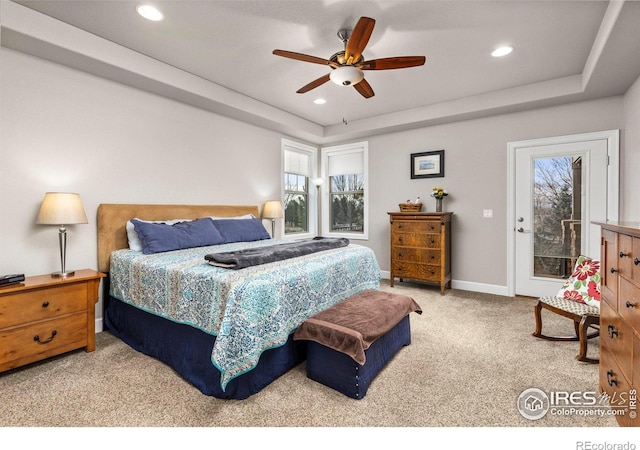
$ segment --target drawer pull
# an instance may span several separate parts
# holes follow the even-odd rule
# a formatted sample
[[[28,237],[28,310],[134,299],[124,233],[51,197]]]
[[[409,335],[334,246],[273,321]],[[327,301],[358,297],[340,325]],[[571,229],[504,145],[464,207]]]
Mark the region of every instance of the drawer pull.
[[[629,302],[631,301],[626,301],[625,306],[628,308],[632,308],[636,307],[636,304],[634,303]]]
[[[640,260],[636,257],[633,262],[634,262],[634,265],[636,265],[640,264]]]
[[[39,336],[39,335],[34,336],[33,340],[37,342],[40,344],[46,344],[50,342],[54,339],[57,334],[57,332],[58,331],[54,330],[51,332],[51,336],[47,339],[45,340],[41,340]]]
[[[619,254],[620,258],[622,258],[629,255],[629,253],[625,253],[622,251],[621,250]]]
[[[610,387],[617,386],[617,379],[613,377],[613,372],[614,371],[610,370],[608,371],[607,372],[607,382]]]
[[[610,273],[613,274],[617,272],[617,270],[615,268],[611,267],[610,269]]]
[[[617,337],[619,333],[617,329],[616,330],[613,324],[609,324],[607,328],[609,338]]]
[[[48,301],[44,301],[46,302],[43,302],[42,307],[45,308],[46,308],[50,305]]]
[[[398,255],[399,257],[403,257],[404,256],[403,253],[399,253]]]

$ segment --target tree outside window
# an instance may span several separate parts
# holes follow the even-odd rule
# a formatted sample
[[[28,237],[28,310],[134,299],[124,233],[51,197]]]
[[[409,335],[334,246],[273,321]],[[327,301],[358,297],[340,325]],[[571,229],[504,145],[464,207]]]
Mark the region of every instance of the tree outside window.
[[[364,174],[350,174],[346,175],[330,176],[330,230],[336,232],[355,232],[362,233],[364,230]]]
[[[285,229],[285,234],[304,233],[309,232],[309,217],[308,213],[309,197],[309,181],[307,176],[291,173],[284,173],[284,207]]]
[[[534,198],[534,276],[540,276],[566,278],[570,275],[574,263],[581,251],[581,200],[580,196],[581,188],[581,173],[582,161],[580,157],[558,157],[556,158],[539,158],[534,161],[535,173]]]

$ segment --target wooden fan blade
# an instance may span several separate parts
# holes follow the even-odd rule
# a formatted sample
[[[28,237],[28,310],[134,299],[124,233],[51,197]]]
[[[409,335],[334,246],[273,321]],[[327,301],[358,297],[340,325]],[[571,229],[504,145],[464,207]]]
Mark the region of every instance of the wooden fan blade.
[[[329,60],[313,56],[300,53],[276,49],[273,52],[274,55],[297,60],[307,62],[325,65],[329,65],[331,64]]]
[[[375,95],[373,90],[369,83],[364,79],[358,83],[354,85],[354,87],[363,97],[368,98],[372,97]]]
[[[296,92],[301,94],[309,91],[329,81],[330,80],[330,76],[331,75],[327,74],[319,78],[304,86],[298,90]]]
[[[402,57],[394,57],[384,58],[366,61],[356,67],[362,70],[385,70],[405,68],[414,67],[424,65],[426,58],[423,56],[404,56]]]
[[[352,32],[348,40],[345,50],[345,60],[347,65],[350,65],[358,61],[363,51],[367,44],[375,26],[375,20],[367,17],[361,17]]]

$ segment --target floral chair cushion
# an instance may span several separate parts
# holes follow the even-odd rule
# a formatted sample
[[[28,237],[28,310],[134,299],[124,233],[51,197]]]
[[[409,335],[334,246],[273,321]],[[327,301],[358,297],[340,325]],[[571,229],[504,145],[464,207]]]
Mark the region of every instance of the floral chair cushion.
[[[601,296],[600,289],[601,283],[600,266],[600,262],[591,258],[584,256],[580,256],[577,260],[572,275],[566,281],[556,296],[566,300],[570,300],[588,305],[599,309]]]

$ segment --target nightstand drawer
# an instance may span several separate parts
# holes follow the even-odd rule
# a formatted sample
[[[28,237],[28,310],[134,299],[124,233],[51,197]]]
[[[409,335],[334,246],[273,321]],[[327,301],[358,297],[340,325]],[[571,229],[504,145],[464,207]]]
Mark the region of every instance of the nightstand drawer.
[[[0,297],[0,329],[14,326],[30,322],[44,320],[76,312],[87,311],[87,285],[83,283],[78,283],[14,293],[9,295]]]
[[[409,261],[417,263],[424,263],[428,264],[439,265],[441,261],[441,252],[438,250],[431,250],[414,248],[404,247],[393,247],[392,250],[394,260],[398,262],[405,261]]]
[[[392,232],[411,233],[440,233],[441,223],[434,221],[430,222],[426,221],[394,221],[391,226],[392,228]]]
[[[404,278],[417,279],[427,281],[436,282],[440,280],[441,267],[432,265],[396,262],[394,266],[394,272],[397,277]]]
[[[11,362],[16,361],[15,367],[27,363],[24,358],[34,361],[41,359],[43,355],[54,354],[80,347],[85,346],[87,342],[87,311],[42,322],[33,323],[23,327],[16,327],[0,331],[0,369],[5,370],[12,367]]]

